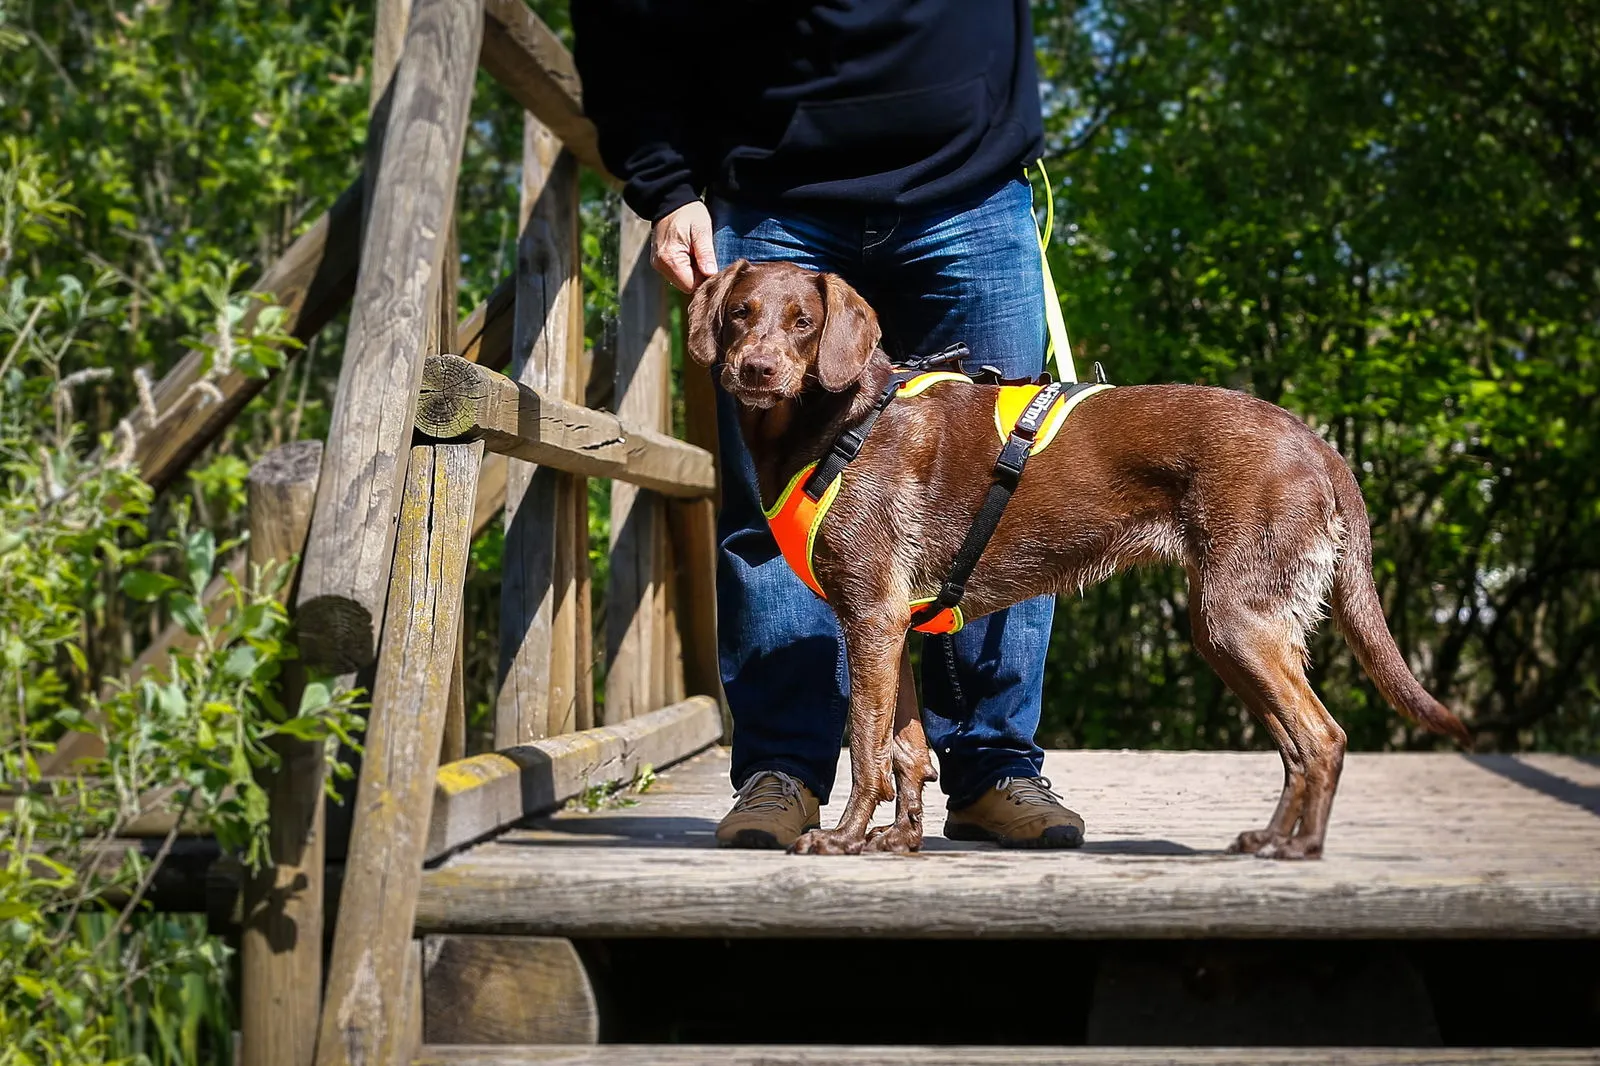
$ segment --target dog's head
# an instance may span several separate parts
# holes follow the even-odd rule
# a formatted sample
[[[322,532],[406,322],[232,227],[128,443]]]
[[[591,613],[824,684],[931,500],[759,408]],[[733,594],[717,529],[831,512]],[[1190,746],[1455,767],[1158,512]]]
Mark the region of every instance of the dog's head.
[[[828,391],[839,392],[857,382],[881,339],[876,315],[855,290],[834,274],[821,274],[786,263],[753,264],[741,259],[702,283],[690,303],[687,348],[692,358],[703,366],[720,365],[721,385],[744,405],[762,410],[802,393],[813,379]]]

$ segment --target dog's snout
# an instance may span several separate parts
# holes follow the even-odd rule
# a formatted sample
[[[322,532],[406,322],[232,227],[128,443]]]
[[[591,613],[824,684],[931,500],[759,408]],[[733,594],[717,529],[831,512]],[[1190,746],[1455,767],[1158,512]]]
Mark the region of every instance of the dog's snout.
[[[768,356],[751,355],[744,359],[739,368],[740,383],[747,387],[764,387],[771,383],[778,370],[778,363],[776,359]]]

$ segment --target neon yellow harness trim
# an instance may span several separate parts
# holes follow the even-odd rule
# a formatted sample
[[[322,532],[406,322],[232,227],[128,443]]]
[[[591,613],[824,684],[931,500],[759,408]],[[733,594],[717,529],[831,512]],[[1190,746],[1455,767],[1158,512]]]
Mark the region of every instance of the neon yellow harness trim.
[[[848,468],[835,478],[814,502],[801,489],[819,464],[811,463],[795,474],[771,507],[763,510],[778,546],[795,573],[816,594],[826,599],[813,570],[815,541],[823,521],[837,497],[849,472]],[[996,396],[994,424],[1002,443],[1008,438],[1024,410],[1041,389],[1040,385],[1001,386]],[[1028,453],[1034,456],[1052,443],[1069,415],[1084,398],[1112,387],[1107,385],[1095,385],[1057,403]],[[953,372],[931,372],[918,376],[902,386],[897,398],[914,398],[942,381],[972,382],[966,375]],[[957,632],[965,623],[960,608],[955,607],[941,628],[924,631]],[[938,597],[928,596],[911,601],[913,611]]]

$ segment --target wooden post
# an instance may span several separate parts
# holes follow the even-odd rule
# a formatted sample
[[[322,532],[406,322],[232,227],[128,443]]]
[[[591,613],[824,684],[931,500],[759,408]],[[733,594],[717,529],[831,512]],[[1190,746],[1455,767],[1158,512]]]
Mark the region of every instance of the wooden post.
[[[571,558],[571,476],[517,462],[507,471],[501,610],[500,688],[496,702],[495,747],[504,748],[548,735],[552,724],[570,721],[577,686],[577,569]],[[566,397],[568,368],[576,366],[582,351],[582,301],[580,280],[577,161],[544,125],[526,115],[511,378],[555,397]]]
[[[711,695],[722,705],[729,740],[732,729],[721,684],[716,624],[716,576],[718,545],[716,525],[716,492],[711,497],[697,500],[671,499],[669,506],[677,581],[678,625],[682,647],[685,690],[690,695]],[[716,413],[716,396],[709,372],[695,365],[685,365],[682,382],[685,409],[684,440],[720,457]]]
[[[403,996],[411,950],[415,908],[426,844],[451,667],[456,648],[481,443],[416,446],[410,452],[385,621],[385,638],[378,663],[342,889],[316,1057],[317,1066],[385,1066],[400,1063],[406,1050],[408,1005]]]
[[[612,489],[610,578],[607,593],[607,675],[603,725],[621,722],[662,705],[660,692],[658,530],[661,524],[661,505],[657,495],[617,482]],[[649,265],[651,224],[623,208],[619,256],[619,316],[616,355],[615,408],[624,422],[657,431],[663,429],[662,397],[670,354],[664,282]]]
[[[405,57],[394,79],[391,108],[366,231],[353,306],[300,589],[298,622],[308,663],[337,674],[349,674],[373,662],[393,548],[399,491],[424,361],[423,345],[440,284],[436,265],[446,242],[481,34],[482,8],[478,0],[416,0],[405,39]]]
[[[268,866],[247,877],[240,949],[242,1066],[311,1066],[314,1055],[322,976],[324,851],[322,778],[323,744],[280,735],[267,741],[281,760],[275,773],[257,775],[268,796],[270,828]],[[273,450],[257,462],[247,478],[250,565],[253,572],[271,563],[283,565],[302,553],[309,530],[323,448],[320,441],[298,441]],[[286,670],[281,698],[292,711],[299,701],[302,678]]]
[[[454,354],[458,348],[457,311],[459,276],[459,249],[456,218],[452,209],[447,241],[439,263],[440,281],[434,323],[424,349],[427,355]],[[456,653],[452,666],[445,725],[441,743],[440,762],[446,763],[465,757],[467,727],[464,685],[464,664],[465,644],[464,636],[457,642]]]

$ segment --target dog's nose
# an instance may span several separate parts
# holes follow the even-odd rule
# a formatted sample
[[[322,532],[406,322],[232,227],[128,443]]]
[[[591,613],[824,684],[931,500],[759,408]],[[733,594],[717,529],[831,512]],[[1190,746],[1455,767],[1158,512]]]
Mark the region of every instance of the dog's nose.
[[[741,384],[747,387],[758,387],[768,385],[777,372],[776,360],[748,358],[742,362],[739,372]]]

